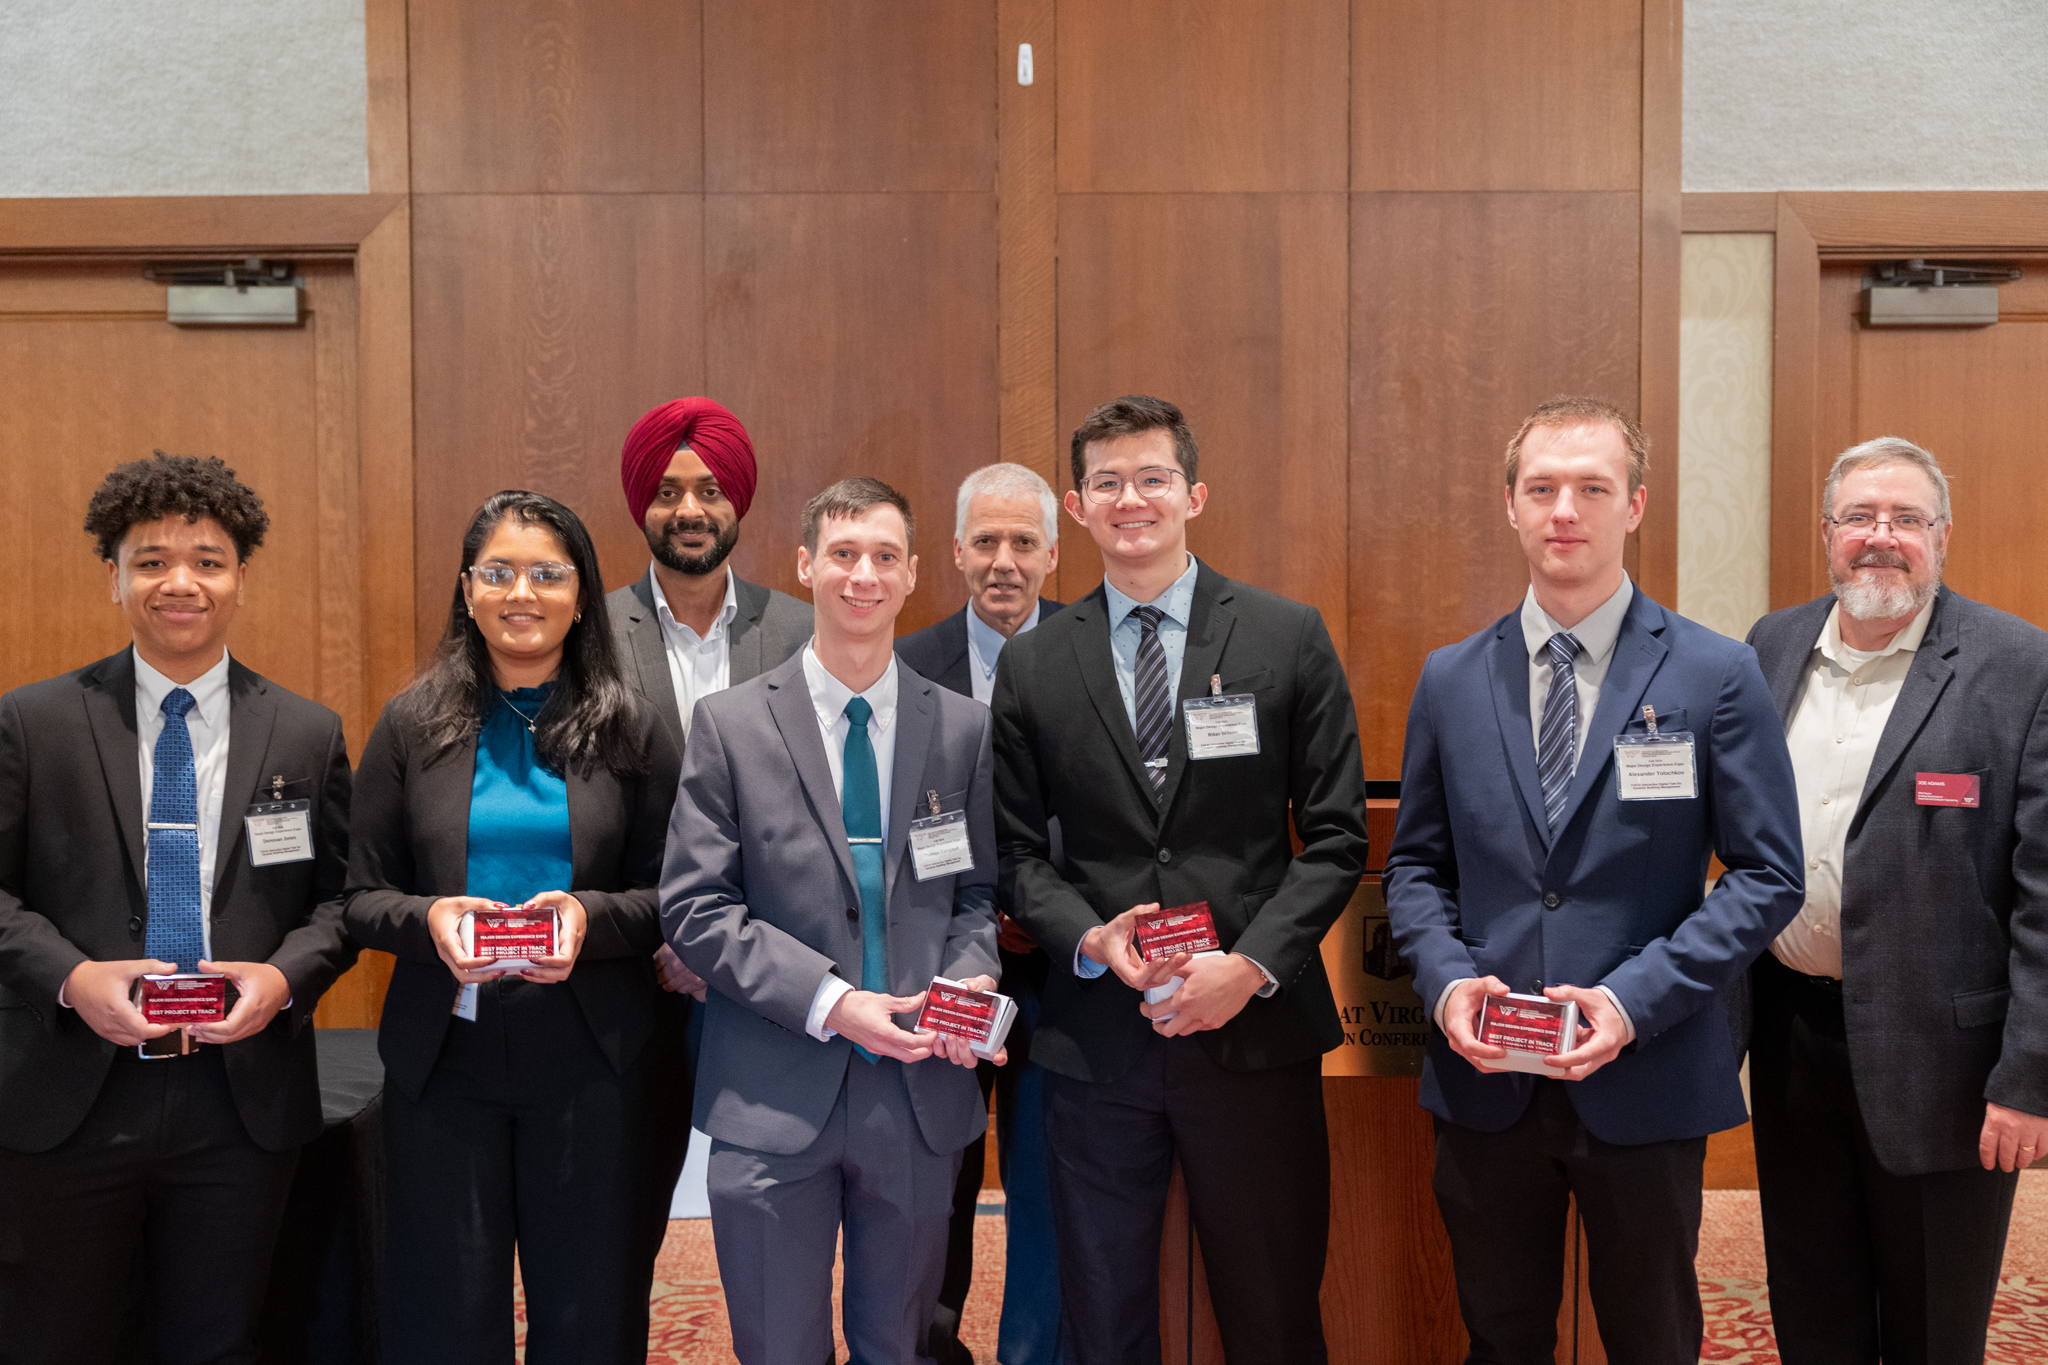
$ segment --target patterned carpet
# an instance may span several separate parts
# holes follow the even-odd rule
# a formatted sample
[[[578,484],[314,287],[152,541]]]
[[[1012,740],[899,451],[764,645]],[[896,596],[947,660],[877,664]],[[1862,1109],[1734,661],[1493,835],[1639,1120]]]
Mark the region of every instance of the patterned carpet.
[[[1779,1365],[1779,1356],[1772,1335],[1756,1192],[1737,1190],[1708,1190],[1698,1263],[1708,1326],[1701,1359],[1714,1365]],[[708,1220],[674,1220],[657,1266],[649,1365],[734,1365]],[[2017,1199],[2002,1281],[1991,1328],[1987,1365],[2040,1365],[2048,1360],[2048,1170],[2026,1173]],[[964,1317],[964,1339],[982,1365],[994,1361],[994,1338],[1000,1306],[1003,1227],[999,1204],[985,1206],[976,1228],[976,1274]],[[524,1299],[518,1307],[523,1345]]]

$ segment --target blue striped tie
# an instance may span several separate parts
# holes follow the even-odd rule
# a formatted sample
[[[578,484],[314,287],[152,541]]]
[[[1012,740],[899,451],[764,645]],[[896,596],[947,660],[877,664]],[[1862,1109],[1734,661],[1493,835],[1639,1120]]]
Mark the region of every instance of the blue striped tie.
[[[1154,605],[1135,606],[1131,614],[1140,619],[1141,635],[1135,662],[1133,682],[1136,740],[1156,797],[1161,796],[1166,779],[1171,731],[1172,706],[1165,653],[1157,631],[1166,614]]]
[[[1570,633],[1558,632],[1546,643],[1553,677],[1544,704],[1537,748],[1539,775],[1544,794],[1548,822],[1553,834],[1564,809],[1576,766],[1578,703],[1573,661],[1583,647]]]
[[[194,697],[183,687],[172,690],[161,705],[165,723],[154,749],[151,800],[148,820],[147,925],[144,950],[147,957],[177,963],[177,971],[194,972],[204,952],[195,761],[186,715],[194,705]]]
[[[872,704],[857,695],[847,702],[843,713],[850,723],[843,751],[842,810],[861,903],[863,950],[860,989],[885,994],[889,991],[886,930],[886,900],[878,767],[867,726],[872,714]],[[879,1058],[856,1044],[856,1051],[871,1064]]]

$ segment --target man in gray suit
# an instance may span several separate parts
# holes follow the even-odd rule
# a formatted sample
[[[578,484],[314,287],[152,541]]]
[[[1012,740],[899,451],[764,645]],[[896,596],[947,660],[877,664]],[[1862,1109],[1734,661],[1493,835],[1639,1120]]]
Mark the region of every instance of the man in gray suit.
[[[660,405],[638,419],[622,447],[621,479],[628,503],[652,553],[650,572],[607,595],[606,602],[623,672],[667,724],[679,751],[685,748],[692,711],[702,697],[753,678],[796,654],[812,632],[812,607],[783,593],[738,579],[726,565],[757,484],[756,461],[748,433],[733,413],[709,398],[689,397]],[[656,958],[664,987],[703,1000],[705,985],[664,946]]]
[[[1786,1365],[1981,1361],[2018,1175],[2048,1144],[2048,632],[1944,588],[1940,577],[1953,526],[1947,480],[1932,454],[1889,436],[1854,447],[1836,459],[1824,492],[1823,536],[1833,593],[1763,618],[1749,636],[1783,720],[1796,775],[1806,859],[1804,909],[1752,969],[1751,1095],[1773,1323]]]
[[[708,1191],[736,1355],[747,1365],[829,1358],[834,1244],[844,1223],[843,1331],[857,1361],[918,1360],[943,1273],[951,1192],[962,1150],[987,1127],[971,1051],[956,1038],[911,1029],[935,975],[993,990],[997,972],[990,714],[985,707],[923,679],[893,655],[894,620],[917,579],[910,506],[879,480],[854,478],[830,486],[806,505],[798,576],[814,593],[817,629],[809,647],[769,673],[697,703],[660,884],[664,934],[685,965],[709,983],[693,1121],[712,1138]],[[965,831],[938,857],[928,842],[948,828]]]

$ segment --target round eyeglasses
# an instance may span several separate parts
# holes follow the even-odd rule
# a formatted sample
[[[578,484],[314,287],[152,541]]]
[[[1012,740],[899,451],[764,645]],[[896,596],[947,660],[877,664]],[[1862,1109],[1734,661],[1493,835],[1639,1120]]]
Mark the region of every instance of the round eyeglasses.
[[[1112,472],[1099,472],[1088,477],[1082,485],[1089,502],[1104,505],[1115,503],[1120,499],[1126,486],[1134,487],[1143,498],[1155,501],[1171,494],[1176,477],[1185,478],[1180,470],[1164,467],[1147,467],[1139,470],[1128,480]]]
[[[474,565],[467,571],[479,587],[499,591],[509,591],[523,574],[535,594],[551,594],[565,592],[574,584],[576,570],[572,566],[552,561],[544,561],[522,568],[504,564]]]

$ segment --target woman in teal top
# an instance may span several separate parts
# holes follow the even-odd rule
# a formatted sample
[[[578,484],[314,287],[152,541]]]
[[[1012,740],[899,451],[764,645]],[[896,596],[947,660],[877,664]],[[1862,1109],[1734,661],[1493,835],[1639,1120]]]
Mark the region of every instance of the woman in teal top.
[[[661,990],[653,959],[661,942],[655,889],[680,760],[666,729],[620,676],[594,550],[574,512],[538,494],[494,494],[472,520],[441,652],[420,680],[386,707],[357,772],[346,924],[359,944],[398,956],[379,1031],[387,1076],[384,1123],[387,1159],[385,1357],[388,1362],[510,1362],[514,1345],[512,1287],[515,1250],[527,1300],[529,1363],[645,1360],[652,1272],[689,1135],[688,998]],[[560,921],[559,952],[512,976],[486,977],[460,944],[462,915],[501,904],[555,911]]]

